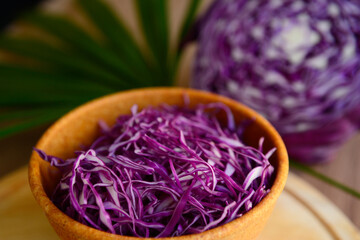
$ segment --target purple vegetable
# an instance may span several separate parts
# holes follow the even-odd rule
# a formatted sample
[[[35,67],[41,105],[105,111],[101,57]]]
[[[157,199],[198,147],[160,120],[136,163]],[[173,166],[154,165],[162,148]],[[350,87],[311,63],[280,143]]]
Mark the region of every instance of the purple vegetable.
[[[268,0],[229,0],[225,1],[216,1],[202,21],[200,29],[199,46],[192,83],[194,87],[222,94],[235,99],[249,106],[265,116],[274,125],[284,138],[290,156],[309,163],[325,161],[329,159],[336,148],[356,132],[360,124],[359,116],[360,102],[360,59],[359,55],[360,31],[360,1],[348,0]],[[314,144],[309,144],[309,138]]]
[[[273,166],[268,161],[275,149],[263,154],[263,137],[260,141],[258,149],[244,145],[238,135],[243,129],[235,124],[231,110],[220,102],[206,105],[198,105],[195,110],[164,105],[159,108],[150,107],[138,112],[135,105],[131,110],[132,114],[119,117],[115,125],[111,129],[103,122],[99,123],[103,133],[87,150],[78,152],[76,157],[65,161],[55,157],[46,155],[43,151],[36,149],[40,157],[62,170],[62,177],[51,199],[63,212],[78,221],[92,227],[116,234],[143,237],[167,237],[201,232],[226,223],[244,214],[257,204],[268,193],[272,183]],[[220,111],[225,111],[228,122],[224,128],[214,116]]]

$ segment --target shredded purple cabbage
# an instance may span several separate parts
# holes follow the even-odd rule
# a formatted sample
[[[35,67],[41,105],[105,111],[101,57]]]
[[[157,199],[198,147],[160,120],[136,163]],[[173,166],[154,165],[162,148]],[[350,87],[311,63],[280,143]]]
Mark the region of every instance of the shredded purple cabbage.
[[[94,228],[121,235],[144,237],[168,237],[201,232],[229,222],[250,210],[268,193],[272,183],[273,166],[268,161],[275,149],[263,154],[263,138],[260,139],[258,149],[245,145],[239,138],[244,128],[235,124],[231,110],[221,103],[213,103],[206,105],[199,105],[193,110],[165,105],[158,108],[149,107],[139,112],[136,105],[131,108],[132,114],[120,116],[112,129],[103,122],[99,123],[102,135],[93,142],[89,149],[77,152],[77,157],[65,161],[59,158],[47,155],[39,149],[35,149],[41,157],[62,171],[62,177],[52,197],[52,201],[65,213],[76,220]],[[223,110],[227,115],[227,126],[223,127],[214,115]]]
[[[328,160],[335,147],[342,143],[355,133],[360,123],[351,124],[352,115],[357,114],[360,106],[360,0],[251,0],[228,0],[226,1],[215,1],[200,25],[198,52],[195,63],[192,85],[197,88],[214,92],[236,99],[264,115],[276,128],[284,138],[290,156],[304,162],[319,162]],[[316,147],[308,142],[304,135],[318,139]],[[297,141],[285,140],[297,137]],[[342,132],[343,128],[353,130]]]

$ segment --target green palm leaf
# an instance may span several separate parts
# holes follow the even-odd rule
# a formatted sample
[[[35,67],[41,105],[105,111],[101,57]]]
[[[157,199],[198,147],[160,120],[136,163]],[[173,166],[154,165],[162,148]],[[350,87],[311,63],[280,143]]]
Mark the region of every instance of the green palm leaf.
[[[195,19],[196,13],[199,7],[201,1],[199,0],[192,0],[188,6],[185,17],[183,20],[180,31],[179,32],[179,36],[177,40],[177,47],[175,55],[175,59],[174,59],[171,72],[173,77],[176,75],[178,66],[182,51],[181,46],[179,46],[183,43],[180,41],[185,40],[185,39],[190,30],[191,26]]]
[[[190,3],[186,12],[186,15],[184,19],[183,20],[181,28],[179,33],[179,37],[178,40],[179,40],[178,44],[179,46],[181,42],[181,40],[185,39],[190,30],[191,26],[195,19],[196,13],[198,9],[201,2],[200,0],[192,0]],[[178,58],[181,52],[178,45],[177,53],[177,58]]]
[[[148,1],[136,0],[137,12],[151,56],[143,54],[126,26],[108,4],[101,0],[76,0],[81,10],[102,35],[101,40],[94,37],[71,20],[59,15],[49,14],[37,11],[32,11],[24,16],[23,20],[42,30],[58,41],[52,42],[33,38],[0,36],[0,49],[10,52],[26,60],[31,60],[34,64],[29,66],[25,60],[13,65],[0,63],[0,77],[2,84],[0,91],[0,120],[17,121],[19,116],[26,116],[30,118],[18,128],[14,125],[8,133],[0,136],[6,136],[31,126],[43,123],[39,120],[35,120],[35,116],[41,113],[42,109],[57,111],[63,106],[74,107],[93,98],[101,96],[119,90],[141,87],[160,85],[171,85],[173,81],[173,74],[176,70],[175,57],[169,54],[169,38],[166,0]],[[192,22],[198,5],[198,0],[190,3],[179,36],[184,36]],[[3,109],[8,109],[12,111],[4,115]]]
[[[34,117],[16,124],[11,125],[6,127],[0,128],[0,138],[3,138],[16,133],[24,131],[43,124],[51,122],[58,118],[62,115],[66,113],[69,109],[65,109],[63,108],[61,109],[49,110],[42,112],[37,112],[35,116]]]
[[[55,105],[55,106],[50,107],[30,108],[8,108],[6,112],[4,112],[0,113],[0,126],[4,124],[31,118],[53,110],[56,108],[60,109],[60,107]]]
[[[120,58],[109,49],[98,42],[86,32],[69,20],[63,17],[46,14],[38,12],[35,12],[27,15],[26,20],[62,41],[75,53],[82,54],[87,58],[89,58],[95,61],[99,64],[107,68],[111,71],[114,71],[121,79],[125,79],[129,82],[133,82],[133,86],[141,87],[139,86],[148,86],[149,82],[138,75],[128,67],[127,59]]]
[[[8,37],[4,36],[0,38],[0,48],[22,56],[29,59],[37,61],[41,64],[51,69],[55,69],[59,71],[66,71],[87,77],[89,81],[93,81],[101,83],[103,85],[111,87],[114,89],[121,87],[129,87],[128,84],[113,73],[108,71],[100,66],[78,55],[70,53],[67,49],[61,49],[50,44],[36,39],[20,38]]]
[[[168,85],[171,74],[169,69],[170,65],[169,54],[169,37],[166,12],[167,8],[167,1],[165,0],[150,1],[136,0],[136,4],[141,25],[143,31],[149,47],[154,58],[155,64],[158,68],[158,71],[161,77],[161,85]]]
[[[0,64],[0,79],[2,79],[2,86],[0,89],[0,106],[4,107],[9,106],[29,106],[33,104],[66,103],[79,104],[96,97],[113,92],[114,90],[103,85],[93,82],[72,75],[58,74],[22,67],[6,64]]]
[[[65,94],[70,91],[94,92],[99,92],[99,94],[106,94],[113,91],[113,89],[99,83],[88,81],[88,79],[84,78],[77,77],[72,75],[61,73],[54,74],[52,72],[8,64],[0,64],[0,78],[3,80],[2,87],[0,90],[4,92],[10,89],[14,90],[21,89],[29,90],[30,91],[38,89],[44,90],[52,88],[61,92]]]
[[[107,45],[112,49],[121,57],[125,59],[126,58],[129,63],[129,67],[134,71],[138,71],[144,77],[153,80],[151,81],[154,85],[156,81],[153,75],[154,73],[150,67],[130,33],[119,19],[109,7],[109,6],[99,0],[78,0],[78,2],[86,14],[89,18],[102,33],[106,40]]]

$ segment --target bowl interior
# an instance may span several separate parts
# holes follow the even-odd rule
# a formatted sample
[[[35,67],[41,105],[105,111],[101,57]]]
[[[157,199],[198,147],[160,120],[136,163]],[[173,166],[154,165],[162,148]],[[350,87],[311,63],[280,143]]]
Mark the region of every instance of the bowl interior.
[[[157,106],[164,103],[172,105],[184,106],[184,97],[186,96],[190,102],[189,107],[193,107],[200,103],[223,102],[232,110],[236,122],[238,123],[244,120],[251,120],[250,124],[245,128],[244,135],[244,142],[249,145],[254,147],[258,147],[259,139],[265,136],[264,151],[267,151],[276,146],[277,150],[270,160],[275,167],[276,172],[274,185],[279,184],[273,196],[278,196],[283,188],[287,174],[287,155],[285,147],[280,137],[273,127],[263,118],[258,114],[252,110],[230,99],[216,95],[195,90],[175,88],[155,88],[153,89],[147,89],[128,91],[108,96],[88,103],[78,108],[66,115],[49,128],[40,140],[36,147],[44,151],[48,154],[65,159],[73,156],[74,151],[81,149],[81,146],[87,146],[91,144],[99,134],[98,121],[102,120],[111,126],[115,123],[116,118],[120,115],[130,113],[130,108],[136,103],[140,109],[149,106]],[[57,169],[41,159],[37,154],[33,154],[30,166],[30,184],[33,190],[32,182],[40,181],[43,189],[48,197],[50,197],[60,179],[60,174]],[[220,113],[218,118],[224,119],[225,114]],[[41,206],[42,205],[36,192],[33,191]],[[39,171],[38,176],[34,173],[37,167]],[[279,179],[279,169],[282,174]]]
[[[37,147],[49,154],[65,159],[73,156],[75,150],[81,149],[81,146],[86,146],[91,144],[99,134],[98,121],[102,120],[111,126],[119,115],[130,113],[130,108],[136,103],[140,109],[149,106],[157,106],[163,103],[173,105],[184,106],[184,96],[187,95],[190,101],[190,107],[194,107],[199,103],[224,102],[225,98],[205,93],[197,94],[192,91],[179,90],[175,91],[170,89],[160,93],[149,91],[134,91],[126,92],[122,94],[112,95],[101,100],[96,100],[72,112],[55,124],[46,134],[47,141],[40,141]],[[244,142],[250,146],[257,147],[261,137],[265,137],[264,148],[266,152],[277,145],[273,138],[272,131],[269,131],[268,127],[256,113],[238,104],[234,104],[233,101],[225,101],[232,111],[236,122],[238,123],[244,120],[250,120],[244,132]],[[40,163],[41,181],[48,196],[50,196],[60,179],[60,174],[55,167],[49,167],[49,164],[41,160]],[[270,160],[277,168],[277,153]],[[218,116],[221,122],[225,120],[225,114],[221,113]]]

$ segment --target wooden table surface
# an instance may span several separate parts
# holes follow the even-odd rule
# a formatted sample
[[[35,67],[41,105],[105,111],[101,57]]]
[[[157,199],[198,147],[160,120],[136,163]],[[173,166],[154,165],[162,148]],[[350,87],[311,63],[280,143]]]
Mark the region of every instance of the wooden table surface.
[[[275,208],[263,230],[257,240],[277,240],[281,239],[302,240],[360,240],[360,233],[345,215],[326,198],[316,190],[303,180],[290,173],[284,190],[277,201]],[[0,239],[5,240],[18,240],[22,239],[31,240],[59,240],[46,218],[43,212],[34,199],[27,183],[27,168],[23,167],[4,178],[0,180]],[[284,229],[286,229],[286,238],[284,238]]]
[[[344,145],[334,157],[333,161],[325,164],[315,166],[313,168],[326,175],[330,176],[338,181],[347,185],[360,192],[360,134],[357,134]],[[333,187],[332,187],[321,181],[304,173],[295,172],[301,177],[310,183],[329,198],[333,202],[349,217],[358,228],[360,228],[360,200]]]

